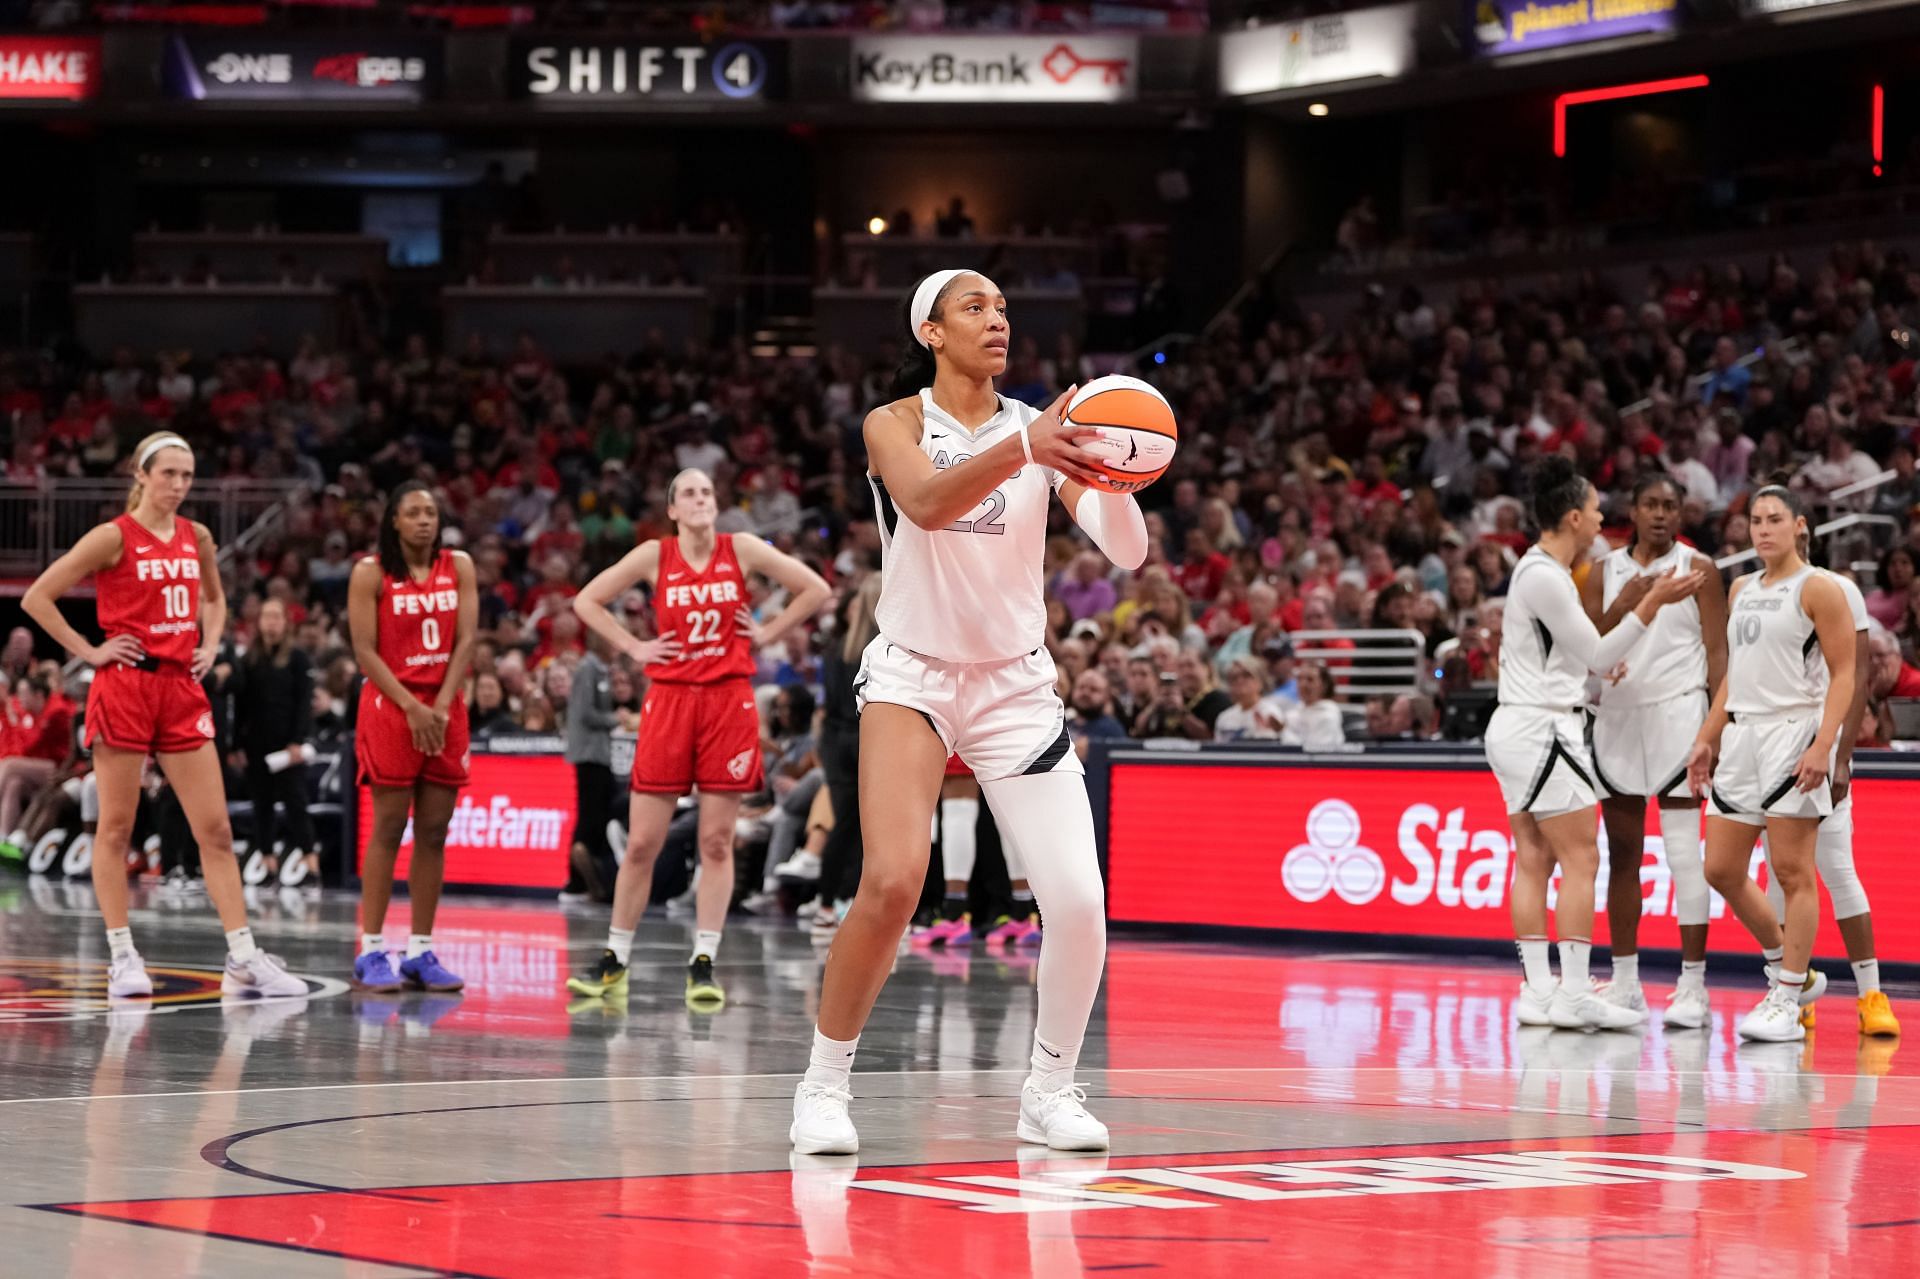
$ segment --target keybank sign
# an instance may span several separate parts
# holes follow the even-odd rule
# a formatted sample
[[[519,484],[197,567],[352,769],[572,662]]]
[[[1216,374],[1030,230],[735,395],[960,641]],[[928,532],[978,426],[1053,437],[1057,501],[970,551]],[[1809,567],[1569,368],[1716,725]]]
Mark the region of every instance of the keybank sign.
[[[1133,36],[858,36],[851,41],[850,87],[853,100],[866,102],[981,103],[1107,103],[1134,99],[1137,91],[1138,41]]]

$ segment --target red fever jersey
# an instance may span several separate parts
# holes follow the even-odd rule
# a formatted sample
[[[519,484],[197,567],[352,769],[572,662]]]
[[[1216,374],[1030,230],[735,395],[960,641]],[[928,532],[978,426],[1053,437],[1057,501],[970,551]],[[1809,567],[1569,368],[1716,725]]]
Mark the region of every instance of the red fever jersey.
[[[430,702],[440,691],[446,675],[456,635],[459,600],[458,576],[451,550],[441,549],[425,581],[416,580],[411,573],[383,578],[378,610],[377,648],[381,658],[403,686]]]
[[[745,579],[735,553],[732,534],[717,535],[713,555],[705,570],[696,572],[684,558],[677,538],[660,538],[660,560],[654,595],[655,635],[673,634],[683,646],[678,658],[649,665],[645,674],[656,683],[708,683],[750,677],[756,670],[750,642],[739,630],[735,612],[749,603]]]
[[[164,665],[186,669],[190,664],[198,641],[201,573],[200,553],[190,520],[176,515],[172,539],[160,540],[128,514],[119,515],[112,523],[122,531],[123,549],[117,564],[95,573],[97,620],[108,637],[127,635],[138,641],[146,655]]]

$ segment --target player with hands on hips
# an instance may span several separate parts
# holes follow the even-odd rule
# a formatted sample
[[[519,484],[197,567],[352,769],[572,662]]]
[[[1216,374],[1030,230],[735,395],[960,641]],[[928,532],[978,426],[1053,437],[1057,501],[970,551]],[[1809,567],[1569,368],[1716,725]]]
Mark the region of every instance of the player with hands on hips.
[[[734,884],[733,847],[741,799],[763,788],[760,724],[752,687],[756,649],[815,617],[831,596],[827,584],[813,569],[754,535],[718,533],[715,487],[706,472],[691,468],[675,476],[668,488],[668,517],[676,522],[677,536],[646,541],[592,580],[573,602],[576,615],[616,649],[642,666],[650,682],[643,701],[632,772],[627,851],[617,873],[607,945],[594,969],[568,980],[574,994],[625,1000],[634,933],[650,899],[654,867],[681,796],[697,788],[700,865],[696,904],[696,932],[688,969],[686,1001],[699,1012],[723,1007],[726,995],[714,972]],[[631,633],[610,608],[626,592],[645,583],[653,588],[655,637],[643,640]],[[773,580],[788,592],[787,606],[764,626],[755,624],[746,581],[753,572]]]

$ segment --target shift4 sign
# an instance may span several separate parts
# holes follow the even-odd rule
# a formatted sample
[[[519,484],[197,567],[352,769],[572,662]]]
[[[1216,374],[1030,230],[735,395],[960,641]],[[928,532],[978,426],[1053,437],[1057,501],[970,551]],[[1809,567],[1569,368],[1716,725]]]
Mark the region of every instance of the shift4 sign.
[[[784,69],[783,47],[759,43],[734,42],[716,47],[697,43],[634,44],[604,40],[583,39],[530,42],[514,46],[514,84],[516,96],[544,103],[675,103],[691,101],[748,100],[777,96],[777,73]]]

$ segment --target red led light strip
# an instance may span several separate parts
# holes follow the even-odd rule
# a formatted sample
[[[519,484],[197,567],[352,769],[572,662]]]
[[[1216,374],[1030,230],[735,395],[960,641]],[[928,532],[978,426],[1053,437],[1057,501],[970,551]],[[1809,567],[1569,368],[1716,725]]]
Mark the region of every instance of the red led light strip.
[[[1877,84],[1872,89],[1871,148],[1874,176],[1878,177],[1883,175],[1884,107],[1884,86]]]
[[[1695,75],[1559,94],[1554,103],[1554,155],[1564,158],[1567,146],[1566,129],[1567,109],[1572,106],[1596,102],[1660,94],[1707,87],[1709,83],[1708,75]]]

